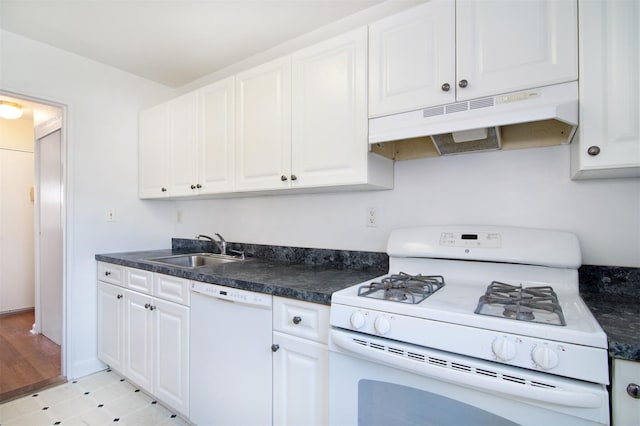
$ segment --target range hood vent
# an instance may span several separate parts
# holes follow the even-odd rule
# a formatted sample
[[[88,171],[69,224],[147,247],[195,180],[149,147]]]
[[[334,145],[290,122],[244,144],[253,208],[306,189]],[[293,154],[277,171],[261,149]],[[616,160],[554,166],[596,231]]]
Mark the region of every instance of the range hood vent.
[[[578,123],[578,82],[572,82],[471,100],[369,119],[369,144],[375,144],[430,136],[437,150],[438,155],[444,155],[465,152],[502,149],[501,127],[529,123],[556,121],[568,128],[564,143],[570,143]]]

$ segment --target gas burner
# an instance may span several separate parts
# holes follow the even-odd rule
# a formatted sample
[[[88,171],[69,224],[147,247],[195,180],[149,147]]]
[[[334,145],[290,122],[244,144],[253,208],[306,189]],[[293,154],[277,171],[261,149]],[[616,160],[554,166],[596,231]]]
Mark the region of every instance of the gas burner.
[[[550,286],[531,287],[523,288],[522,285],[516,286],[494,281],[488,287],[484,295],[480,297],[475,313],[517,320],[565,326],[566,322],[556,294]]]
[[[415,304],[419,303],[445,285],[443,276],[423,276],[422,274],[412,275],[402,272],[398,273],[382,278],[380,282],[373,282],[368,285],[362,286],[358,289],[358,296],[368,297],[404,303]]]

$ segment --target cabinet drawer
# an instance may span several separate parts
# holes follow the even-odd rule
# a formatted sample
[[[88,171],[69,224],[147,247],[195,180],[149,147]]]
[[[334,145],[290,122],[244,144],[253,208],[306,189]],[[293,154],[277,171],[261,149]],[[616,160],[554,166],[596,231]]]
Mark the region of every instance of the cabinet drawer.
[[[153,286],[153,272],[147,271],[137,269],[127,268],[125,272],[125,286],[129,289],[143,293],[152,294]]]
[[[98,262],[98,280],[120,286],[124,286],[123,279],[123,275],[124,267],[118,265],[107,263],[102,262]]]
[[[189,281],[181,278],[156,273],[154,276],[154,295],[162,299],[189,306]]]
[[[328,339],[329,321],[329,306],[290,299],[274,297],[273,302],[273,326],[274,330],[286,333],[326,344]]]

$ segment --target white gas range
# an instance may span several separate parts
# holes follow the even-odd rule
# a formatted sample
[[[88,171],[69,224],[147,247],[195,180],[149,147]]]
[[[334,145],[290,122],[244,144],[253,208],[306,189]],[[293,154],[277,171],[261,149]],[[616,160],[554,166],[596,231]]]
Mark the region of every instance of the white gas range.
[[[421,405],[443,406],[442,401],[456,401],[454,412],[463,413],[462,407],[471,410],[468,418],[455,419],[470,424],[485,416],[490,424],[538,424],[542,421],[605,424],[609,422],[608,397],[605,386],[609,383],[607,337],[578,294],[578,269],[582,260],[577,236],[569,233],[509,227],[470,226],[403,228],[392,232],[388,241],[389,274],[332,294],[331,310],[331,424],[383,424],[386,420],[398,424],[430,424],[413,407],[400,404],[399,412],[389,417],[380,413],[369,415],[360,411],[363,405],[375,407],[375,401],[364,402],[362,383],[387,383],[390,389],[367,391],[371,395],[386,393],[395,395],[402,393],[392,386],[423,390],[427,393],[411,394],[410,400],[426,398]],[[431,408],[427,417],[437,416],[439,425],[452,409],[436,415]],[[510,399],[518,409],[505,409],[504,398]],[[405,422],[399,413],[414,413]],[[373,378],[385,370],[387,374],[383,380]],[[346,400],[350,400],[359,408],[347,408]],[[358,372],[351,378],[345,371]]]

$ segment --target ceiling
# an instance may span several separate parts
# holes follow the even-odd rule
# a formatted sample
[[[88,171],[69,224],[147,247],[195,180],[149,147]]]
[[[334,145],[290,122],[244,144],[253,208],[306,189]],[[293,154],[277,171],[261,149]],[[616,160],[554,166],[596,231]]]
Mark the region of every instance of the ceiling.
[[[137,0],[0,0],[0,28],[129,72],[170,87],[178,87],[311,31],[372,6],[379,4],[381,0]]]

